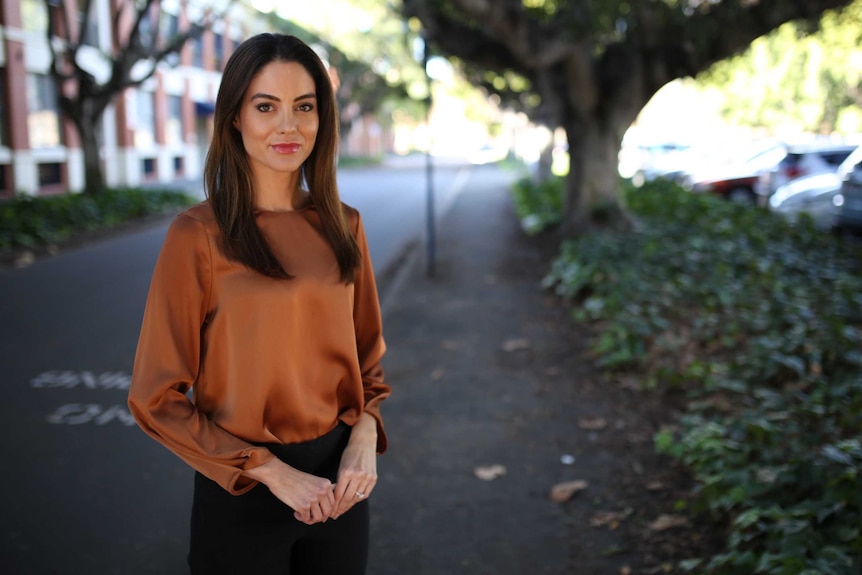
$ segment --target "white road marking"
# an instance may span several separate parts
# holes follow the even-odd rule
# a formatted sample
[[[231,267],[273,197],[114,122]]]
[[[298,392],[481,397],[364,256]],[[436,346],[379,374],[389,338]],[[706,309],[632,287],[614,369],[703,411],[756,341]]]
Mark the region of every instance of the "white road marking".
[[[55,370],[41,373],[31,379],[30,386],[35,389],[52,390],[87,390],[128,392],[132,375],[124,372],[99,372],[88,370],[79,371],[63,370]],[[94,403],[67,403],[60,406],[47,416],[47,422],[56,425],[80,425],[89,424],[101,426],[116,423],[126,426],[135,426],[135,421],[125,403],[106,405]]]

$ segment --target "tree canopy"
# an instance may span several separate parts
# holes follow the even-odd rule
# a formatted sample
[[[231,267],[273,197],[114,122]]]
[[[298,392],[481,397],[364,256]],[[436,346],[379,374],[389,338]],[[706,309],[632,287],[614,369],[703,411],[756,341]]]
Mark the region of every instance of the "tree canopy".
[[[776,132],[786,131],[788,126],[798,127],[807,132],[831,133],[836,132],[847,134],[862,132],[862,0],[856,0],[843,11],[830,11],[823,15],[818,32],[806,36],[808,27],[803,23],[787,22],[769,35],[756,39],[744,53],[718,63],[697,78],[701,84],[719,91],[724,97],[723,115],[733,124],[766,128]]]
[[[510,98],[517,93],[521,102],[541,113],[546,122],[566,130],[571,161],[567,184],[565,229],[573,233],[584,222],[591,204],[616,201],[618,153],[623,135],[641,109],[662,86],[675,79],[699,74],[715,63],[745,50],[755,39],[791,20],[805,20],[815,26],[824,10],[849,4],[848,0],[607,0],[600,2],[594,0],[402,0],[405,16],[420,19],[424,34],[437,49],[460,60],[473,76],[495,74],[485,86]]]

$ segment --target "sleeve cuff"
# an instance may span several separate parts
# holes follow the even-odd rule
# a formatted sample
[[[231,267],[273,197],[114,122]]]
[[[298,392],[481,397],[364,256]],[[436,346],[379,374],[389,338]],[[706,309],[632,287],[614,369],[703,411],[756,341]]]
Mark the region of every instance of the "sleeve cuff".
[[[247,451],[246,460],[242,465],[240,469],[233,473],[226,488],[228,492],[234,495],[241,495],[248,492],[260,482],[244,475],[243,471],[258,467],[274,459],[275,455],[270,451],[264,447],[255,447]]]

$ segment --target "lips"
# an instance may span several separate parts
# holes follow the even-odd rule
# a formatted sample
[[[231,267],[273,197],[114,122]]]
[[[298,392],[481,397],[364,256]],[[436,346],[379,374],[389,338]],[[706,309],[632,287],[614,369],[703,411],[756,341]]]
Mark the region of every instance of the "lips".
[[[274,151],[281,154],[291,154],[295,153],[300,150],[301,146],[299,143],[286,143],[282,144],[275,144],[271,146]]]

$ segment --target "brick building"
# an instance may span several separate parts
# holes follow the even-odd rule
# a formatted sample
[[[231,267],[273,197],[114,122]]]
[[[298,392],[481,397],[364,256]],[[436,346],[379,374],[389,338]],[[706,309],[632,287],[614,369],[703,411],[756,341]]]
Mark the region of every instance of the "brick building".
[[[105,179],[109,187],[196,178],[201,175],[211,129],[211,116],[223,65],[235,45],[244,38],[265,28],[259,13],[237,8],[197,39],[188,42],[180,55],[161,65],[153,76],[138,88],[128,89],[108,107],[99,130]],[[72,123],[61,118],[53,82],[48,74],[51,58],[46,33],[48,18],[45,0],[0,0],[0,196],[5,197],[18,193],[38,195],[80,190],[84,185],[82,150]],[[107,65],[98,52],[111,53],[114,45],[112,24],[119,7],[130,0],[92,0],[92,13],[79,56],[83,66],[97,76],[107,73]],[[202,18],[202,11],[209,2],[189,0],[162,0],[160,15],[152,21],[169,35]],[[71,14],[84,18],[77,8],[85,4],[84,0],[53,0],[54,4],[64,3]],[[126,13],[126,25],[131,25],[131,15]]]

